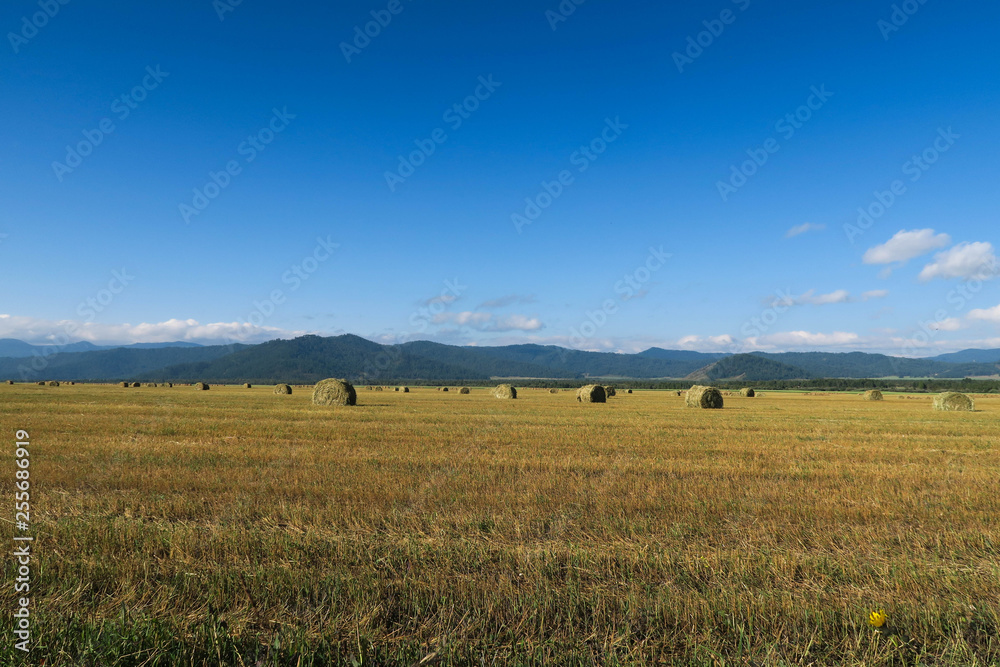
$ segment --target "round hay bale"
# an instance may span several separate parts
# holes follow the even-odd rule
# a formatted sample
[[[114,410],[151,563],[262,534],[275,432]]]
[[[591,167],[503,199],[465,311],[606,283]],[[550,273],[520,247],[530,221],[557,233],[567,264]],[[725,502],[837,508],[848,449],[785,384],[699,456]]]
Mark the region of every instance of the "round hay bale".
[[[558,389],[554,388],[550,389],[549,388],[549,393],[553,394],[557,394],[559,391]]]
[[[740,396],[745,397],[755,397],[756,393],[754,389],[749,387],[740,389]]]
[[[132,382],[130,386],[133,388],[138,388],[141,386],[139,382]]]
[[[366,387],[368,391],[373,391],[374,389],[374,387],[370,385]]]
[[[500,399],[517,399],[517,391],[511,384],[500,384],[492,391],[493,397]]]
[[[616,391],[614,387],[612,386],[604,386],[605,393],[608,398],[616,396]]]
[[[130,387],[130,383],[128,382],[124,382],[124,381],[120,383],[120,385],[121,387],[126,388]]]
[[[440,390],[443,392],[448,392],[449,390],[449,388],[448,387],[444,387]]]
[[[675,396],[683,396],[684,394],[684,392],[680,390],[676,390],[675,394],[677,395]]]
[[[276,384],[273,390],[273,393],[279,395],[288,395],[292,394],[292,389],[290,385],[284,384]]]
[[[381,386],[376,386],[374,390],[380,392],[383,391],[383,387]]]
[[[251,383],[244,383],[244,388],[249,389],[253,388],[252,387]]]
[[[45,384],[50,387],[56,387],[60,386],[60,382],[52,380],[54,381],[49,381]]]
[[[401,391],[404,393],[409,393],[410,391],[409,387],[404,386]]]
[[[67,383],[71,386],[75,386],[75,381],[71,381]]]
[[[155,388],[158,386],[157,383],[147,383],[145,386],[149,388]]]
[[[312,402],[317,405],[331,405],[352,406],[356,405],[356,390],[347,380],[330,378],[323,380],[316,384],[312,397]]]
[[[607,398],[606,387],[599,385],[593,384],[580,387],[577,391],[576,397],[578,402],[587,403],[606,403]]]
[[[724,402],[721,392],[716,388],[712,387],[695,385],[686,393],[686,406],[707,409],[719,409],[723,408]]]
[[[15,384],[13,380],[8,380],[7,379],[6,384],[11,385]]]
[[[462,387],[459,391],[459,393],[465,395],[470,394],[470,388],[466,387]]]
[[[194,388],[201,391],[205,390],[209,390],[209,385],[206,383],[202,382],[199,382],[195,383]]]
[[[973,398],[967,395],[957,392],[945,392],[935,396],[933,400],[933,409],[943,411],[974,411],[975,407],[975,403]]]
[[[883,401],[883,395],[881,391],[877,390],[867,390],[862,396],[864,400],[869,401]]]
[[[395,392],[399,392],[400,390],[400,388],[399,387],[395,387],[394,390]]]
[[[166,383],[166,387],[171,388],[173,387],[173,383]]]
[[[628,394],[632,394],[633,392],[633,390],[631,389],[627,389],[626,392]]]

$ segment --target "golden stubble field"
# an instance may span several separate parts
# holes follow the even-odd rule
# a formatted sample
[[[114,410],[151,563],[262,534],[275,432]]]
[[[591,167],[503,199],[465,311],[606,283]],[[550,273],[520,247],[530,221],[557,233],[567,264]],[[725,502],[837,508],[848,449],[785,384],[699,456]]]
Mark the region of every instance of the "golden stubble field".
[[[0,385],[0,413],[11,452],[16,428],[30,431],[32,454],[34,663],[53,665],[411,665],[632,665],[665,664],[746,665],[986,665],[1000,662],[998,603],[1000,596],[1000,398],[978,397],[976,413],[934,413],[929,396],[865,402],[856,393],[816,395],[770,392],[756,398],[727,397],[722,411],[690,409],[672,392],[639,391],[596,405],[578,405],[573,392],[523,388],[514,402],[494,399],[484,387],[463,395],[415,387],[408,393],[359,391],[357,408],[313,407],[308,388],[280,397],[268,387],[153,387]],[[1,608],[14,610],[14,561],[6,557]],[[7,538],[13,531],[13,453],[5,475]],[[870,628],[867,614],[878,608],[887,612],[886,633]],[[0,649],[4,664],[19,663],[10,641]]]

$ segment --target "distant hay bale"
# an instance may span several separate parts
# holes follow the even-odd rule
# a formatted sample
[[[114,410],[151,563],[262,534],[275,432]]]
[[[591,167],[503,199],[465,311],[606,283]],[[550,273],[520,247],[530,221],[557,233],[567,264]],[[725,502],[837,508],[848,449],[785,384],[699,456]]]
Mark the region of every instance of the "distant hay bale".
[[[45,385],[45,381],[38,381],[37,380],[36,385],[40,386],[44,386]]]
[[[974,399],[967,395],[956,392],[945,392],[935,396],[933,400],[933,409],[943,411],[974,411],[975,407]]]
[[[402,386],[402,392],[405,393],[409,393],[410,391],[409,387],[404,386],[403,388]]]
[[[394,390],[395,392],[399,392],[400,390],[400,388],[399,387],[395,387]]]
[[[374,389],[374,387],[370,385],[366,387],[368,391],[373,391]]]
[[[683,396],[684,394],[685,393],[681,390],[676,390],[676,393],[675,391],[676,396]]]
[[[470,388],[466,387],[462,387],[459,391],[459,393],[465,395],[470,394]]]
[[[156,388],[158,385],[155,383],[146,383],[146,385],[144,386],[151,388]]]
[[[633,390],[631,389],[627,389],[626,392],[628,394],[632,394],[633,392]]]
[[[587,403],[606,403],[607,398],[606,387],[599,385],[593,384],[580,387],[577,391],[576,397],[578,402]]]
[[[244,383],[243,387],[249,389],[253,387],[252,386],[251,383]]]
[[[15,384],[13,380],[8,380],[7,379],[6,384],[11,385]]]
[[[722,394],[717,388],[705,386],[695,385],[690,388],[686,395],[686,406],[707,409],[719,409],[723,408],[724,403]]]
[[[752,388],[747,387],[740,389],[740,396],[745,397],[755,397],[757,392]]]
[[[45,384],[50,387],[56,387],[60,386],[60,382],[52,380],[54,381],[49,381]]]
[[[201,391],[205,390],[209,390],[209,385],[206,383],[202,382],[199,382],[195,383],[194,388]]]
[[[329,405],[352,406],[356,405],[356,390],[347,380],[330,378],[323,380],[316,384],[312,397],[312,402],[317,405]]]
[[[493,397],[500,399],[517,399],[517,391],[511,384],[500,384],[492,391]]]
[[[141,386],[139,382],[132,382],[130,386],[133,388],[138,388]]]
[[[120,383],[120,385],[121,387],[126,388],[130,387],[130,383],[128,382],[124,382],[124,381]]]
[[[168,388],[172,388],[173,387],[173,383],[166,383],[166,385]]]
[[[612,386],[604,386],[605,393],[608,398],[616,396],[616,391],[614,387]]]
[[[557,394],[559,391],[558,389],[554,388],[550,389],[549,388],[549,393],[553,394]]]
[[[279,395],[288,395],[292,394],[292,386],[285,384],[276,384],[273,390],[273,393]]]
[[[867,390],[863,395],[863,399],[867,401],[883,401],[883,395],[881,391],[877,390]]]
[[[379,391],[379,392],[383,391],[383,387],[381,386],[376,386],[375,389],[375,391]]]
[[[440,389],[442,390],[440,391],[444,392],[448,392],[449,390],[449,388],[448,387],[444,387]]]

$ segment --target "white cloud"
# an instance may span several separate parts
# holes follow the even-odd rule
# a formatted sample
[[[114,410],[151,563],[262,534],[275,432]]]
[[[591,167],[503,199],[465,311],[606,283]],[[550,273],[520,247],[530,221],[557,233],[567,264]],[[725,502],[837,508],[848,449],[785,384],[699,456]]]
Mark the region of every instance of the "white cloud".
[[[985,309],[977,309],[971,310],[968,314],[968,318],[971,320],[976,320],[1000,323],[1000,304],[991,308]]]
[[[193,319],[172,319],[157,323],[124,324],[108,324],[70,320],[53,320],[0,314],[0,337],[14,338],[37,343],[63,344],[82,340],[98,344],[119,344],[172,342],[176,341],[205,342],[231,341],[252,343],[281,338],[289,338],[308,333],[304,331],[290,331],[274,327],[258,326],[237,322],[225,322],[202,324]]]
[[[492,309],[501,308],[515,304],[529,304],[537,302],[535,295],[522,295],[512,294],[494,299],[488,300],[479,305],[478,308]]]
[[[923,229],[909,231],[903,230],[899,231],[886,243],[871,248],[863,255],[863,263],[868,264],[882,264],[901,263],[943,247],[951,243],[951,238],[946,234],[936,234],[934,229]],[[882,271],[886,276],[888,271]]]
[[[999,269],[992,244],[985,242],[966,242],[955,246],[945,251],[936,254],[932,263],[926,265],[919,275],[920,280],[927,281],[937,278],[947,279],[952,278],[974,279],[983,280],[996,277]]]
[[[873,290],[864,292],[861,296],[862,301],[867,301],[875,299],[885,298],[890,293],[886,290]]]
[[[852,299],[850,293],[846,290],[841,289],[827,294],[821,294],[817,295],[815,290],[810,290],[798,296],[794,296],[790,294],[779,294],[778,298],[770,300],[769,305],[772,307],[778,306],[799,305],[824,305],[850,302]]]
[[[933,330],[948,331],[956,331],[962,328],[962,321],[957,318],[949,318],[930,324],[929,328]]]
[[[821,231],[826,228],[826,224],[804,223],[799,225],[794,226],[787,231],[785,237],[789,239],[810,231]]]
[[[760,339],[763,343],[776,346],[797,347],[819,347],[842,346],[856,344],[861,340],[859,334],[848,332],[816,333],[805,331],[793,331],[776,333],[765,336]]]
[[[441,313],[435,316],[432,320],[434,324],[452,324],[486,332],[529,331],[541,329],[545,326],[538,318],[530,318],[523,315],[515,314],[495,319],[493,313],[470,311],[454,313]]]

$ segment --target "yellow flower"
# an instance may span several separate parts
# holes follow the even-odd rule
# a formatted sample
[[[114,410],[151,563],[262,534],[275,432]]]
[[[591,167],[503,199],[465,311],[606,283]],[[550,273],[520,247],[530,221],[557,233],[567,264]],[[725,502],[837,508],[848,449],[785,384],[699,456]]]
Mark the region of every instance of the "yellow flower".
[[[870,625],[875,628],[879,628],[883,627],[887,619],[886,613],[882,610],[877,611],[872,611],[869,615],[868,620]]]

